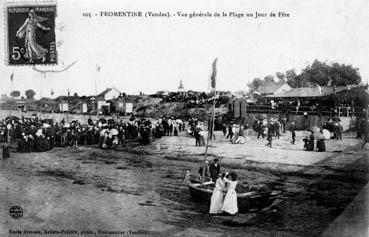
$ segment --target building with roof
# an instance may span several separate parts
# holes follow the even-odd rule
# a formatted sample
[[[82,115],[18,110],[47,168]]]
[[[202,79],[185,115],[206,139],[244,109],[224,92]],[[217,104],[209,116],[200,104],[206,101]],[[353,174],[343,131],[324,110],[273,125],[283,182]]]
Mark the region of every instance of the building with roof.
[[[330,87],[326,86],[322,87],[319,86],[315,87],[311,87],[291,88],[290,90],[278,93],[271,94],[266,96],[268,98],[312,98],[323,97],[338,93],[346,90],[350,90],[354,88],[359,87],[359,85],[349,85],[348,86]]]
[[[291,90],[291,87],[285,82],[281,81],[279,82],[269,81],[267,82],[263,82],[263,84],[258,87],[256,91],[262,96],[265,96],[275,94],[283,93],[283,92]]]
[[[123,94],[120,91],[114,87],[110,88],[108,88],[106,89],[96,96],[97,98],[97,100],[104,101],[106,101],[116,99]]]
[[[234,100],[229,104],[229,116],[233,119],[244,120],[251,124],[255,123],[255,118],[277,118],[286,117],[288,121],[294,121],[298,129],[309,128],[316,126],[320,126],[326,121],[333,118],[340,120],[344,130],[351,129],[356,118],[364,115],[368,109],[369,100],[368,85],[348,85],[346,86],[323,86],[295,88],[279,93],[275,93],[261,97],[262,99],[255,103],[247,103],[245,104],[240,101]]]

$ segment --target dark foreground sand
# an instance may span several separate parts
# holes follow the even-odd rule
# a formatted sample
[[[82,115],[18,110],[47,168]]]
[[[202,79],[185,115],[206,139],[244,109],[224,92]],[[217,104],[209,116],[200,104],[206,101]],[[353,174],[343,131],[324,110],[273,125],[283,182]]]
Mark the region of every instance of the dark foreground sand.
[[[265,147],[266,140],[258,140],[252,137],[242,145],[230,145],[219,133],[210,150],[210,159],[216,157],[220,159],[223,171],[235,170],[239,175],[242,182],[254,185],[264,184],[283,193],[276,204],[274,210],[258,210],[245,214],[239,214],[235,217],[211,216],[207,214],[208,206],[191,202],[187,188],[182,182],[184,171],[189,170],[195,175],[203,158],[204,148],[194,147],[194,139],[183,134],[179,137],[165,137],[148,146],[142,146],[134,141],[113,150],[101,150],[94,147],[66,148],[56,148],[49,152],[22,154],[13,153],[10,159],[0,161],[0,236],[8,236],[10,231],[41,231],[46,236],[76,236],[85,231],[91,231],[89,236],[107,236],[114,233],[118,236],[152,236],[269,236],[273,234],[281,236],[318,236],[329,228],[368,182],[368,149],[359,148],[359,141],[347,136],[343,142],[327,142],[328,152],[322,153],[301,151],[301,140],[294,146],[289,143],[290,134],[286,134],[276,141],[272,149]],[[24,211],[23,218],[13,220],[8,213],[12,205],[20,205]],[[63,234],[55,234],[63,230]]]

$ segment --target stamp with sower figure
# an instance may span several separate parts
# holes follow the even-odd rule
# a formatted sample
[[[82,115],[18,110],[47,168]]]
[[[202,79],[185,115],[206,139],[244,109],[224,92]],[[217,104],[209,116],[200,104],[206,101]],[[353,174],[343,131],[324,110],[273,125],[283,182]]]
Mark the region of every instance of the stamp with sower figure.
[[[53,65],[57,64],[56,40],[55,31],[56,3],[50,2],[42,3],[32,2],[31,3],[19,4],[12,4],[10,3],[5,6],[7,48],[6,57],[7,64],[11,66],[20,65]]]

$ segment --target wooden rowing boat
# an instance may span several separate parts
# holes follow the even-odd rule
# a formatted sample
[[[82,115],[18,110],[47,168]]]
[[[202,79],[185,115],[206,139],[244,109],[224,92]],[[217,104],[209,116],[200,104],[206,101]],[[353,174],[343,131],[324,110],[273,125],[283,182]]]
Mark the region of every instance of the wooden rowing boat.
[[[244,213],[254,209],[261,209],[266,207],[272,204],[274,200],[278,197],[281,192],[277,191],[271,191],[248,186],[238,185],[236,189],[237,195],[238,208],[240,213]],[[192,181],[188,185],[192,200],[196,202],[202,203],[206,203],[210,204],[210,202],[214,187],[215,183],[211,181],[203,183],[203,184]]]

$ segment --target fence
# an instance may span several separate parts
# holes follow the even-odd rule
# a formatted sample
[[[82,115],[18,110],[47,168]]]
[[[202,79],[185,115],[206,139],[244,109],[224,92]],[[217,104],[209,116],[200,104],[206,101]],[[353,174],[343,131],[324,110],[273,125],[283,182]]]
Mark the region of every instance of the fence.
[[[354,117],[362,115],[363,111],[363,108],[357,107],[352,108],[350,107],[337,107],[337,109],[328,106],[315,108],[310,106],[288,107],[273,107],[269,105],[247,105],[246,108],[247,113],[273,114],[284,114],[299,115],[303,115],[306,113],[310,115],[326,116],[335,117],[335,116],[340,117]]]

